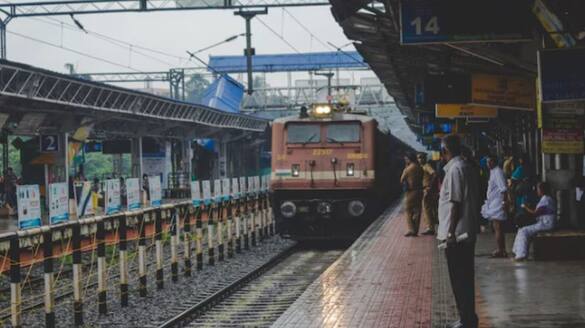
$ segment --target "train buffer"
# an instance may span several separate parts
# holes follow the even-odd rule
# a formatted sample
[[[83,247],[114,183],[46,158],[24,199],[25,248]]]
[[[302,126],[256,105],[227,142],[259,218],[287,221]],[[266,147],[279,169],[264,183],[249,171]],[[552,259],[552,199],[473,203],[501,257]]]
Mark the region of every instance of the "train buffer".
[[[444,254],[438,248],[434,236],[421,236],[414,238],[403,238],[405,224],[400,205],[388,210],[354,243],[352,247],[319,277],[275,323],[274,327],[442,327],[458,319],[451,290]],[[582,292],[585,286],[585,271],[582,261],[530,261],[517,263],[507,259],[493,259],[488,257],[496,243],[491,233],[481,233],[478,238],[476,248],[476,305],[481,327],[583,327],[585,323],[585,308],[582,301]],[[507,246],[511,247],[513,241],[509,238]]]

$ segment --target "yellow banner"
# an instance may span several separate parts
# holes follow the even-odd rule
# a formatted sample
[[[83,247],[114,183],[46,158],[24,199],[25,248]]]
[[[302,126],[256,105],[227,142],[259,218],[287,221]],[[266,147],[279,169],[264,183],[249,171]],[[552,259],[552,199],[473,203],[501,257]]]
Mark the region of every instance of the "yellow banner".
[[[535,88],[535,80],[509,77],[504,76],[481,74],[474,74],[472,77],[472,102],[475,104],[482,104],[493,106],[521,108],[522,109],[534,109],[536,99]]]
[[[462,104],[437,104],[435,113],[437,118],[496,118],[498,115],[498,109],[491,107],[485,107],[472,105]]]

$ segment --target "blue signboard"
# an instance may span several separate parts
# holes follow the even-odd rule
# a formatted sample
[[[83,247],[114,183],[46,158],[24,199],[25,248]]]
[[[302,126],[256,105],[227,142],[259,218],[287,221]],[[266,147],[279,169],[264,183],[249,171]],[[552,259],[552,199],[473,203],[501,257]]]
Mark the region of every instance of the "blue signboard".
[[[41,135],[40,138],[40,151],[43,152],[58,152],[59,150],[59,136],[57,135]]]
[[[542,100],[543,102],[566,101],[585,100],[585,49],[581,48],[572,48],[574,49],[544,50],[538,53]]]
[[[531,12],[530,2],[526,0],[499,0],[481,1],[459,0],[400,0],[401,44],[411,44],[467,42],[486,42],[532,40],[531,27]]]

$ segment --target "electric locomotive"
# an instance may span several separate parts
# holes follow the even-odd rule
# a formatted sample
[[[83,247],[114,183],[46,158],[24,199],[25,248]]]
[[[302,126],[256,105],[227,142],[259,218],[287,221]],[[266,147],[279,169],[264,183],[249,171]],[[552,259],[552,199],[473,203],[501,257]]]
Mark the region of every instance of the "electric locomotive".
[[[399,177],[403,166],[402,157],[408,146],[389,134],[385,134],[379,131],[375,118],[336,110],[327,104],[317,104],[307,111],[302,111],[301,115],[275,119],[272,128],[272,170],[271,185],[274,199],[272,203],[282,234],[297,239],[350,239],[358,236],[400,191]]]

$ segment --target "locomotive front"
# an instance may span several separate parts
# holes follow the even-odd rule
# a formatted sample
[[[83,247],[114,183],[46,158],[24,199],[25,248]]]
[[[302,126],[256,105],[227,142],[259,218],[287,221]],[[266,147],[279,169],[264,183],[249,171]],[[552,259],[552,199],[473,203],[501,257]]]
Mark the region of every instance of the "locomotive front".
[[[272,189],[274,193],[274,204],[282,232],[298,239],[325,238],[336,238],[354,235],[357,228],[366,226],[369,222],[365,219],[370,208],[375,206],[372,200],[376,198],[374,191],[375,179],[374,160],[376,121],[368,116],[332,112],[328,105],[318,105],[313,107],[310,113],[301,117],[288,117],[275,120],[273,124],[272,143]]]

